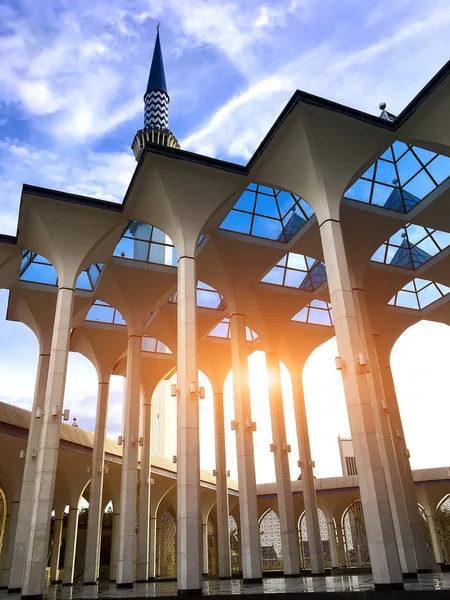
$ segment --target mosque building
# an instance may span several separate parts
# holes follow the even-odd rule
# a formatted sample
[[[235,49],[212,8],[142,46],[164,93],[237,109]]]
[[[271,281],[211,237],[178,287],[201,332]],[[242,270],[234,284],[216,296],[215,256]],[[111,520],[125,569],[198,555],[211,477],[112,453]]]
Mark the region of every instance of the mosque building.
[[[371,572],[371,586],[379,591],[401,590],[421,573],[436,572],[450,562],[450,467],[412,471],[390,366],[392,345],[407,328],[423,319],[450,324],[450,65],[446,65],[397,117],[385,109],[377,117],[297,90],[246,166],[184,151],[169,127],[169,99],[158,27],[144,104],[143,126],[131,143],[137,165],[122,203],[117,203],[24,184],[16,236],[0,235],[0,286],[10,290],[7,319],[27,324],[39,342],[39,361],[32,410],[27,411],[0,403],[0,586],[25,599],[39,600],[47,594],[46,583],[94,585],[107,579],[123,590],[141,582],[175,579],[178,595],[201,595],[205,576],[256,585],[270,573],[293,578],[305,592],[305,576]],[[335,335],[337,340],[336,368],[342,375],[352,440],[340,440],[345,473],[340,477],[316,479],[310,447],[302,377],[303,366],[313,350]],[[258,349],[266,354],[271,426],[270,448],[275,466],[274,483],[256,483],[254,440],[259,418],[251,409],[247,357]],[[64,393],[69,352],[79,352],[94,364],[99,378],[94,433],[65,423]],[[200,471],[199,405],[206,391],[199,381],[199,369],[208,377],[214,393],[215,472]],[[125,377],[122,433],[116,441],[106,437],[110,375]],[[297,438],[287,439],[279,361],[291,375]],[[231,428],[235,435],[238,481],[229,478],[224,433]],[[223,387],[230,369],[233,375],[234,420],[225,422]],[[294,444],[299,452],[298,472],[291,473],[288,457]],[[88,512],[80,508],[82,497],[89,502]]]

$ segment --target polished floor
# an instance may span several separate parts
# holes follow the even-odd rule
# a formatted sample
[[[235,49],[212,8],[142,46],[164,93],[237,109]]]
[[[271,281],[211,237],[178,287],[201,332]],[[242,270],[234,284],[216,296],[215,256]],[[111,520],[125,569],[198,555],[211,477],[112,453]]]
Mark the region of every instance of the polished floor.
[[[268,578],[259,584],[245,584],[240,580],[221,581],[217,580],[207,580],[203,582],[203,595],[219,596],[237,595],[290,594],[317,593],[319,597],[328,592],[337,592],[337,596],[354,597],[366,597],[366,592],[372,592],[374,588],[372,579],[370,575],[341,575],[328,577]],[[65,587],[57,585],[46,588],[45,600],[79,600],[136,599],[152,597],[168,597],[177,595],[176,582],[160,582],[135,584],[132,589],[117,589],[115,585],[106,583],[95,586],[88,586],[76,585],[72,587]],[[440,591],[438,598],[450,598],[450,573],[433,573],[418,576],[418,579],[405,581],[405,590],[414,594],[407,594],[400,592],[392,592],[386,595],[382,591],[373,595],[379,598],[390,597],[407,597],[428,598],[431,592]],[[0,595],[1,600],[8,598],[12,600],[20,596],[2,591]]]

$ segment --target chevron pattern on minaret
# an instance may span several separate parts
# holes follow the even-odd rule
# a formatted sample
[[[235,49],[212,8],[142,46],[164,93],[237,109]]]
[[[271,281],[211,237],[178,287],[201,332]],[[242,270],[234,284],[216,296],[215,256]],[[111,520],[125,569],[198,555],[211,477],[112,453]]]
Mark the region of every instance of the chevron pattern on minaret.
[[[159,129],[168,129],[168,112],[169,98],[165,93],[159,90],[152,90],[145,95],[144,128],[149,129],[155,128]]]

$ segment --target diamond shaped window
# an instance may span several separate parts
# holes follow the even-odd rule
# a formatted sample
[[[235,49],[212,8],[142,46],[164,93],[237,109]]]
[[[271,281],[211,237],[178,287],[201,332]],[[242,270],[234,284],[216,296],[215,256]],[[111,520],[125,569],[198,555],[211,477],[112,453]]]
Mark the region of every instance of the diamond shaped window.
[[[450,287],[439,283],[417,278],[408,283],[392,297],[388,304],[392,306],[401,307],[416,310],[421,310],[435,302],[450,293]]]
[[[138,221],[129,221],[123,234],[113,253],[114,256],[128,259],[160,264],[171,266],[177,266],[177,257],[174,245],[170,237],[163,232],[152,225]]]
[[[86,319],[88,321],[118,325],[125,326],[126,322],[120,312],[112,306],[106,303],[99,300],[95,300],[87,314]]]
[[[50,261],[35,252],[24,250],[22,254],[22,259],[19,280],[24,281],[48,285],[58,285],[58,279],[56,270]],[[91,265],[80,273],[76,282],[76,289],[90,291],[94,291],[104,266],[102,263]]]
[[[416,269],[441,252],[450,245],[450,234],[442,231],[413,224],[406,224],[378,248],[371,258],[372,261],[378,262],[408,269]]]
[[[207,336],[213,337],[231,339],[231,335],[230,318],[225,318],[213,328]],[[254,342],[259,336],[252,330],[246,325],[246,341],[250,342]]]
[[[404,213],[408,212],[450,176],[450,157],[444,156],[419,147],[410,145],[400,141],[395,141],[380,157],[345,193],[344,197],[353,200],[376,205],[391,210]]]
[[[293,253],[287,253],[261,280],[261,282],[276,285],[295,288],[308,291],[313,291],[322,285],[327,280],[325,264],[313,258],[304,255]]]
[[[231,231],[252,236],[286,243],[292,239],[296,234],[315,213],[308,203],[300,197],[292,193],[254,184],[250,184],[221,224],[220,229]]]
[[[331,304],[325,301],[314,299],[306,306],[299,311],[291,320],[294,321],[325,326],[333,326],[334,324]]]

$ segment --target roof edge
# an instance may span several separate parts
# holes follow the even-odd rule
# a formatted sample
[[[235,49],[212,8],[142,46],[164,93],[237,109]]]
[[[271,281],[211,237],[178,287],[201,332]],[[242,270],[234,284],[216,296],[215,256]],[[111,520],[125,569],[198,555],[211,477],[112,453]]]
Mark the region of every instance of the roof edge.
[[[87,196],[80,195],[52,189],[27,184],[23,184],[22,191],[22,199],[25,194],[39,196],[43,196],[50,199],[82,205],[93,208],[98,208],[119,213],[123,212],[123,202],[116,203]]]

